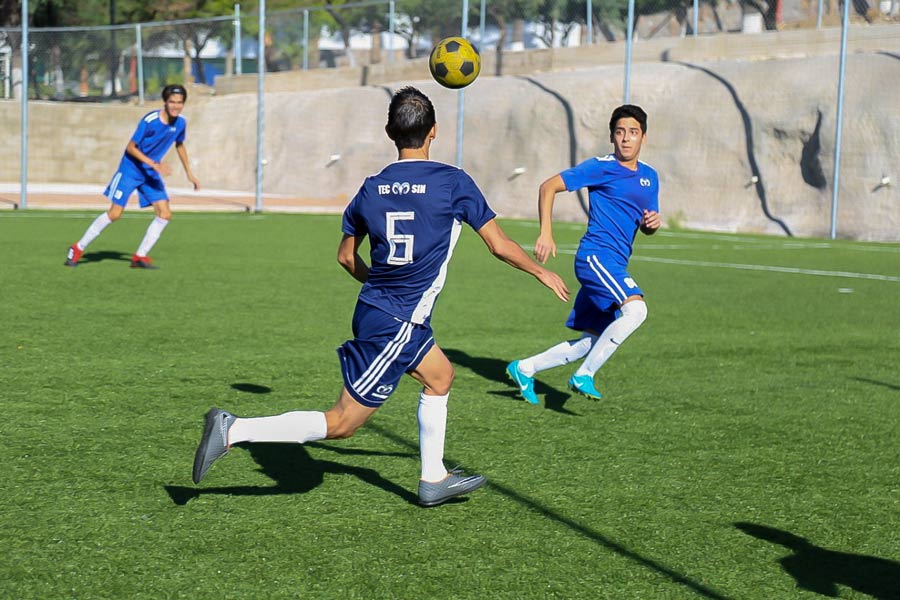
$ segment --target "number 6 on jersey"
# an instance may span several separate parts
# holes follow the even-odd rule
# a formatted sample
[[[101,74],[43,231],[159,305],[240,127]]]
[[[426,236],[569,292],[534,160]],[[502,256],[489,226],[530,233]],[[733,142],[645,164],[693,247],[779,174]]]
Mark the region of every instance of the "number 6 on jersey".
[[[386,236],[390,245],[389,256],[386,263],[393,265],[405,265],[413,262],[413,255],[414,235],[398,234],[395,228],[397,221],[402,221],[406,220],[410,221],[415,219],[415,213],[411,211],[404,212],[389,212],[385,213],[386,219]],[[399,244],[403,249],[402,255],[398,256],[397,251]]]

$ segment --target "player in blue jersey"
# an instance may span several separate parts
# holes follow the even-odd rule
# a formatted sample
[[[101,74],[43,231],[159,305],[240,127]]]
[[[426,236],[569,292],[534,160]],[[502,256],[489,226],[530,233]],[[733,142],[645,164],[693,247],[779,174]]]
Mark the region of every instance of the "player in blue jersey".
[[[443,460],[448,398],[454,375],[453,366],[435,343],[430,323],[434,304],[445,282],[449,261],[464,222],[476,230],[494,256],[534,276],[565,302],[569,293],[561,278],[528,257],[519,245],[506,236],[476,184],[467,173],[456,167],[429,160],[430,146],[437,133],[433,103],[421,92],[409,86],[395,93],[390,103],[386,132],[397,148],[400,157],[377,174],[367,178],[345,211],[337,260],[362,285],[352,322],[354,338],[338,348],[344,385],[336,404],[327,411],[297,411],[269,417],[243,418],[213,407],[206,415],[204,433],[194,459],[193,480],[199,483],[213,462],[225,454],[231,445],[242,442],[303,442],[350,437],[390,396],[405,372],[423,385],[418,404],[421,464],[418,499],[423,506],[433,506],[480,488],[485,482],[484,477],[446,469]],[[370,246],[370,265],[359,254],[359,248],[368,237]]]
[[[133,192],[137,191],[141,208],[152,206],[156,216],[150,224],[143,239],[131,260],[130,267],[135,268],[151,269],[155,267],[148,255],[172,217],[168,195],[162,177],[170,175],[171,167],[161,161],[173,144],[187,176],[196,191],[199,187],[199,182],[192,172],[185,144],[186,120],[181,114],[188,95],[184,86],[172,84],[162,90],[163,109],[150,112],[142,118],[127,145],[118,169],[104,192],[104,196],[111,201],[110,208],[94,220],[80,240],[70,247],[64,265],[76,268],[86,247],[109,225],[120,218]]]
[[[542,264],[550,255],[557,256],[552,231],[552,209],[557,193],[588,188],[590,211],[588,225],[575,256],[575,272],[581,286],[566,325],[582,334],[581,338],[560,343],[539,354],[509,363],[507,373],[519,386],[521,395],[531,404],[539,403],[534,388],[534,376],[538,372],[585,358],[568,383],[569,388],[579,394],[596,399],[601,397],[594,384],[594,375],[631,333],[641,325],[648,315],[643,292],[626,270],[637,230],[651,236],[660,226],[658,201],[659,181],[656,171],[638,159],[647,131],[647,114],[636,105],[624,105],[614,109],[609,123],[610,137],[615,152],[606,156],[591,158],[550,178],[541,184],[539,192],[540,233],[535,245],[534,254]]]

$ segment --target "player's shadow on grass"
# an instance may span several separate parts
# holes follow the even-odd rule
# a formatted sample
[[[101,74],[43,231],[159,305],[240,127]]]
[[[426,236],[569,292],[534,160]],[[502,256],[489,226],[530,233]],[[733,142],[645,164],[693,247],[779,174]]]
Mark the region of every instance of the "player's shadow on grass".
[[[509,379],[505,370],[507,362],[498,359],[483,357],[474,357],[460,350],[449,348],[441,348],[452,363],[467,368],[483,378],[501,384],[508,389],[487,391],[490,394],[524,402],[516,388],[516,384]],[[564,405],[571,396],[569,393],[561,391],[536,379],[535,386],[535,392],[539,397],[544,399],[544,405],[546,409],[574,416],[580,416],[564,407]]]
[[[259,466],[259,471],[276,482],[271,486],[192,487],[165,485],[165,490],[176,505],[184,505],[193,499],[203,495],[262,496],[307,493],[322,484],[325,474],[352,475],[367,483],[398,496],[409,503],[417,504],[417,495],[381,476],[373,469],[351,466],[331,461],[313,459],[304,445],[267,443],[259,444],[236,445],[235,448],[246,448]],[[339,452],[343,454],[383,455],[385,453],[347,448],[340,448]],[[307,444],[311,447],[335,449],[324,444]]]
[[[854,380],[875,385],[882,386],[895,391],[900,391],[900,385],[895,384],[878,380],[871,379],[862,377],[852,377]]]
[[[835,551],[816,546],[804,538],[782,530],[754,523],[738,522],[735,527],[756,538],[783,546],[794,553],[778,560],[786,573],[794,578],[799,588],[830,597],[837,597],[840,591],[838,586],[846,586],[856,591],[880,600],[900,600],[900,563],[891,560],[870,556]]]
[[[100,262],[107,260],[130,262],[131,259],[131,255],[124,253],[113,251],[100,251],[98,252],[85,253],[79,261],[79,265]]]
[[[273,391],[270,387],[262,385],[244,382],[239,382],[237,383],[233,383],[230,387],[235,390],[249,393],[260,394],[267,394]]]

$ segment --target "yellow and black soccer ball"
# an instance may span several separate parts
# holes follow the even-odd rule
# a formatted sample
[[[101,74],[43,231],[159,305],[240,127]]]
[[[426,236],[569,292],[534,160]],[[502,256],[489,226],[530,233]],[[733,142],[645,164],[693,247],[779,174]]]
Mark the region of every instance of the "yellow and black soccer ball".
[[[481,65],[481,59],[477,48],[464,38],[460,37],[448,37],[438,42],[432,50],[429,62],[430,71],[434,79],[443,86],[452,89],[459,89],[470,85],[479,76]]]

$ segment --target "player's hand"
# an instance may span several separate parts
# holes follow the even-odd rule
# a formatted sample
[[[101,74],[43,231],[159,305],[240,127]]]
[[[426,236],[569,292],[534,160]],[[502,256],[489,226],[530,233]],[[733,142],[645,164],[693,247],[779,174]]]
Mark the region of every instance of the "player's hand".
[[[535,243],[534,254],[537,260],[543,265],[551,254],[555,259],[557,252],[555,243],[552,236],[548,236],[540,235]]]
[[[200,184],[199,180],[192,176],[189,179],[193,185],[193,189],[196,191],[200,189]]]
[[[659,213],[656,211],[652,211],[644,210],[644,211],[641,223],[641,228],[652,232],[657,230],[661,225],[661,219]]]
[[[160,175],[165,176],[169,176],[171,173],[171,168],[168,164],[159,162],[155,164],[154,168]]]
[[[540,282],[553,291],[559,299],[565,302],[569,300],[570,293],[565,283],[559,275],[552,271],[543,268],[536,276]]]

